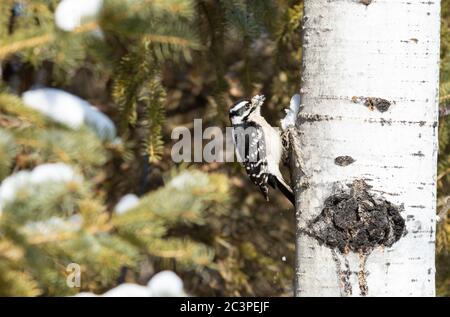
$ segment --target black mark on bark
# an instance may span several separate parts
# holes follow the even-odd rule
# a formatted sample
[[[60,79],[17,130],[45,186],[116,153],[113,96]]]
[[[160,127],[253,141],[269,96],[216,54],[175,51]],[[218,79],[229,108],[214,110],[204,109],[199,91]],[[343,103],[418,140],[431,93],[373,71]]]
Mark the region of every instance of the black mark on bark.
[[[423,205],[410,205],[409,207],[412,208],[423,209],[427,208]]]
[[[339,281],[341,285],[341,288],[344,292],[346,296],[348,296],[352,295],[352,287],[350,281],[351,272],[348,260],[346,258],[345,261],[345,269],[341,269],[341,262],[338,255],[335,250],[332,250],[332,257],[336,265],[336,269],[339,276]]]
[[[389,108],[391,105],[391,103],[387,100],[380,98],[372,98],[368,97],[370,98],[366,98],[365,105],[366,106],[371,110],[374,110],[374,108],[381,112],[386,112]]]
[[[415,43],[417,44],[418,43],[418,39],[416,38],[411,38],[408,40],[401,40],[401,42],[406,43],[412,43],[410,42]]]
[[[339,156],[335,158],[334,162],[336,165],[343,166],[347,166],[355,162],[355,160],[350,156]]]
[[[368,109],[372,111],[376,109],[381,112],[385,112],[389,109],[393,102],[387,100],[382,98],[374,97],[359,97],[353,96],[352,98],[352,102],[357,103],[361,103],[365,105]]]
[[[324,115],[314,114],[302,113],[300,112],[298,116],[298,120],[299,124],[302,124],[307,122],[311,123],[312,122],[326,121],[337,120],[342,120],[342,116],[336,116]]]
[[[423,157],[426,156],[420,151],[416,152],[418,153],[413,153],[410,155],[414,156]]]
[[[306,123],[322,122],[335,121],[342,121],[344,118],[341,116],[322,115],[316,114],[304,113],[300,112],[298,116],[298,122],[300,125]],[[416,121],[396,120],[380,118],[364,118],[364,122],[368,123],[386,125],[390,125],[394,123],[398,123],[406,125],[418,124],[419,126],[423,126],[423,121]],[[433,123],[433,127],[437,127],[437,123]],[[355,103],[359,103],[356,100]],[[391,104],[395,104],[392,101]],[[353,98],[358,98],[357,96]]]
[[[390,120],[383,119],[385,118],[380,118],[380,122],[383,127],[385,124],[390,126],[392,124],[392,120],[388,119]]]
[[[367,253],[361,251],[360,253],[359,251],[359,263],[358,280],[360,291],[360,295],[363,296],[367,296],[369,291],[366,278],[367,274],[366,267],[366,263],[368,255]]]
[[[402,169],[405,167],[396,165],[390,166],[385,165],[383,166],[382,167],[382,168],[386,169],[390,168],[389,169],[391,168],[396,169]]]
[[[371,4],[373,1],[374,0],[359,0],[359,3],[363,4],[367,6]]]

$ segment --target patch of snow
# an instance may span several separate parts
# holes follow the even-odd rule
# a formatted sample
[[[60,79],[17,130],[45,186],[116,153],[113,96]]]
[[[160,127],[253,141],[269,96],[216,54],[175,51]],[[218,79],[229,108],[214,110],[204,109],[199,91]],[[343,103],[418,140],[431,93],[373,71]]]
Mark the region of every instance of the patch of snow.
[[[33,186],[48,182],[54,182],[67,183],[72,181],[77,182],[82,182],[82,177],[78,174],[69,166],[63,163],[49,163],[47,164],[43,164],[36,167],[31,171],[21,171],[11,175],[4,179],[0,186],[0,212],[5,204],[12,202],[16,197],[17,193],[23,190],[30,190]]]
[[[102,140],[106,140],[111,141],[115,139],[116,135],[116,129],[113,122],[109,118],[88,102],[79,97],[59,89],[51,88],[40,88],[30,90],[23,93],[22,98],[25,104],[29,107],[39,111],[53,120],[74,129],[80,128],[84,123],[92,128]]]
[[[148,283],[147,286],[150,292],[151,296],[156,297],[182,297],[186,296],[183,287],[183,282],[179,276],[171,271],[165,270],[167,271],[162,271],[154,275]]]
[[[285,109],[286,114],[284,118],[280,120],[280,123],[283,131],[287,129],[288,127],[295,126],[295,124],[300,107],[301,101],[300,96],[299,94],[295,94],[291,99],[290,101],[290,105],[288,109]]]
[[[25,105],[38,111],[49,117],[53,120],[74,129],[81,127],[84,122],[84,112],[85,102],[78,98],[74,98],[69,94],[53,88],[42,88],[27,91],[23,93],[22,98],[25,104]]]
[[[36,166],[32,171],[30,175],[30,184],[40,184],[46,182],[60,182],[67,183],[72,181],[81,182],[82,180],[81,176],[76,173],[70,166],[64,163],[47,163]]]
[[[95,297],[99,296],[91,292],[81,292],[73,296],[76,297]]]
[[[190,171],[183,171],[178,175],[173,178],[169,183],[169,187],[170,186],[176,189],[181,190],[185,189],[187,187],[193,186],[204,187],[208,185],[209,181],[208,176],[201,173]]]
[[[37,221],[28,223],[24,226],[24,230],[26,234],[31,235],[45,235],[56,234],[62,232],[75,232],[80,230],[83,224],[83,219],[81,215],[75,214],[66,219],[58,217],[52,217],[48,219],[41,221]]]
[[[115,207],[114,210],[117,214],[123,214],[134,207],[139,204],[139,198],[134,194],[127,194],[121,198]]]
[[[58,5],[55,12],[55,22],[57,27],[65,31],[72,31],[81,25],[83,19],[95,17],[100,11],[102,7],[103,0],[62,0]]]
[[[105,297],[149,297],[150,293],[147,287],[131,283],[124,283],[108,291],[101,296]]]
[[[166,270],[158,273],[153,276],[148,283],[147,286],[143,286],[132,283],[123,283],[99,296],[106,297],[183,297],[187,296],[183,288],[183,282],[174,272]],[[81,297],[98,296],[92,293],[83,292],[74,296]]]
[[[20,171],[4,179],[0,186],[0,212],[2,207],[5,203],[10,202],[14,200],[19,189],[24,187],[28,184],[30,175],[30,171]]]

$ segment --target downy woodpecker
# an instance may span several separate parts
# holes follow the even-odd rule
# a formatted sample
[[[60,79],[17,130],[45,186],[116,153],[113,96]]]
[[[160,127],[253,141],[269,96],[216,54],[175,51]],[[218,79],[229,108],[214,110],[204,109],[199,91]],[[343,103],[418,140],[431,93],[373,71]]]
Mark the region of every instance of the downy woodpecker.
[[[282,159],[283,149],[282,142],[279,129],[271,126],[261,114],[261,107],[265,99],[263,95],[258,95],[249,100],[243,100],[233,105],[229,112],[229,116],[233,127],[233,137],[236,149],[236,155],[238,160],[242,162],[251,181],[259,187],[266,200],[269,200],[268,195],[268,185],[279,190],[295,205],[295,198],[292,189],[284,180],[279,168]]]

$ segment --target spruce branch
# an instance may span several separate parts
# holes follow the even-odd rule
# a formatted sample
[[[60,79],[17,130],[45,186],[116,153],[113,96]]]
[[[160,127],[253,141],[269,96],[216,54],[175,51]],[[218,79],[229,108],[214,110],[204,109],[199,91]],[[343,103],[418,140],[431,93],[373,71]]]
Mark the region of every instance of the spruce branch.
[[[45,34],[43,35],[37,36],[14,42],[6,45],[0,46],[0,59],[4,59],[10,55],[21,51],[25,49],[31,48],[48,44],[56,40],[55,34]],[[89,22],[80,26],[73,31],[74,34],[79,34],[88,32],[94,30],[98,28],[98,24],[95,22]]]

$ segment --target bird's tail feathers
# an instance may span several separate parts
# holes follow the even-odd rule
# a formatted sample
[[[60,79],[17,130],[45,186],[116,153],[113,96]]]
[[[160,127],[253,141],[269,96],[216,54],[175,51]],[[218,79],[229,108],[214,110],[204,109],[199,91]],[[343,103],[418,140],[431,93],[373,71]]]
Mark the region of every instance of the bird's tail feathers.
[[[274,176],[272,176],[270,181],[274,188],[278,188],[291,203],[295,206],[295,196],[291,188],[288,184],[286,184],[282,178]]]

